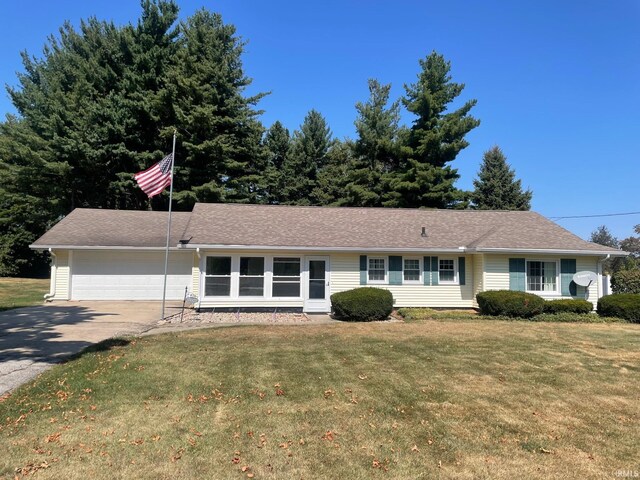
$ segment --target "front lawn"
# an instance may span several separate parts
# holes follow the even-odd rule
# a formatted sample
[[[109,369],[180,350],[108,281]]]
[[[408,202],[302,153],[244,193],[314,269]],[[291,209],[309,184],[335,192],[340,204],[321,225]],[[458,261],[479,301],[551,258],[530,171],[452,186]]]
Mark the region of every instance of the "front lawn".
[[[617,471],[639,470],[637,449],[640,442],[640,326],[629,324],[566,324],[467,320],[304,326],[255,326],[211,329],[139,339],[82,357],[53,369],[0,403],[0,478],[37,472],[36,478],[157,478],[386,479],[431,478],[613,478]]]
[[[50,283],[49,279],[10,278],[4,277],[0,279],[0,311],[16,308],[40,304],[44,301],[43,296],[48,292]]]

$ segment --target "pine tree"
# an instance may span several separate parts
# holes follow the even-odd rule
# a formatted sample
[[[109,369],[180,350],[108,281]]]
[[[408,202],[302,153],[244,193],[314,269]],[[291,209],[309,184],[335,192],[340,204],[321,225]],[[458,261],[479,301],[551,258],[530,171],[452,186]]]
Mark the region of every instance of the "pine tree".
[[[415,84],[405,85],[406,96],[401,100],[408,111],[416,116],[405,140],[403,164],[397,174],[388,175],[389,188],[384,202],[384,206],[399,207],[422,207],[445,208],[455,206],[461,198],[461,193],[454,185],[459,176],[456,170],[449,165],[461,150],[468,146],[465,135],[479,125],[479,121],[468,114],[475,104],[476,100],[467,101],[463,106],[453,111],[448,110],[449,106],[461,93],[465,85],[452,82],[450,74],[451,64],[441,55],[433,51],[429,56],[419,62],[422,69]]]
[[[475,189],[471,194],[471,199],[475,208],[485,210],[489,209],[496,210],[530,210],[531,206],[532,193],[530,190],[522,191],[521,180],[516,180],[515,171],[509,167],[504,154],[498,146],[494,147],[484,153],[483,160],[478,173],[478,178],[473,181]]]
[[[175,195],[177,202],[185,208],[191,208],[194,201],[220,201],[260,203],[264,195],[262,184],[262,171],[265,167],[265,159],[261,141],[264,130],[257,117],[261,112],[253,108],[265,93],[246,98],[242,94],[251,81],[243,72],[241,58],[244,45],[235,34],[235,26],[224,24],[220,15],[201,9],[180,26],[181,35],[178,41],[178,53],[170,71],[170,78],[167,88],[170,92],[165,101],[166,106],[174,111],[182,146]]]
[[[236,36],[234,26],[223,23],[219,15],[202,10],[178,25],[178,7],[174,0],[143,0],[141,17],[137,23],[121,27],[93,18],[82,22],[77,30],[67,22],[60,30],[58,36],[50,38],[39,59],[23,53],[24,72],[18,75],[18,87],[8,89],[18,115],[0,124],[0,167],[4,175],[0,198],[0,223],[12,228],[0,228],[0,272],[25,272],[35,256],[24,247],[41,235],[50,224],[76,207],[148,209],[165,209],[169,200],[166,192],[149,201],[133,180],[134,174],[160,160],[169,150],[174,129],[179,129],[174,182],[176,209],[190,209],[194,201],[266,202],[263,174],[267,161],[261,142],[263,131],[255,105],[264,94],[245,97],[244,91],[251,81],[243,72],[241,59],[244,43]],[[47,184],[46,192],[38,184]]]
[[[348,180],[341,198],[337,204],[351,206],[381,206],[384,189],[382,178],[385,173],[395,172],[398,166],[399,154],[398,138],[399,108],[399,101],[394,102],[387,108],[391,85],[382,85],[377,80],[371,79],[368,83],[370,95],[369,99],[366,103],[358,102],[356,106],[358,117],[355,122],[356,130],[358,137],[353,146],[354,159],[348,174]]]
[[[291,151],[283,165],[283,172],[285,176],[285,182],[283,192],[283,202],[288,204],[301,205],[321,205],[321,200],[314,192],[317,186],[318,174],[326,165],[328,161],[327,155],[333,143],[331,130],[323,116],[315,110],[311,110],[306,116],[299,131],[294,131]]]
[[[264,178],[266,199],[266,203],[273,204],[279,204],[283,202],[284,192],[285,177],[283,173],[283,167],[287,161],[291,147],[291,139],[289,131],[283,125],[280,121],[276,121],[266,132],[263,142],[264,147],[266,151],[266,160],[267,164],[264,173]]]

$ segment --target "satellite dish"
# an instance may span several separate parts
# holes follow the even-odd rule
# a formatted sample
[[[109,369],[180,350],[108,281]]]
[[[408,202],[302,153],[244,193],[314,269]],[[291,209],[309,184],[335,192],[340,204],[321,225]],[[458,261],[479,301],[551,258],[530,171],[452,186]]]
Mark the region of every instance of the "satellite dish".
[[[597,281],[597,276],[594,272],[588,271],[583,271],[573,274],[573,280],[577,285],[587,287],[593,283]]]
[[[185,303],[190,305],[195,304],[198,302],[198,298],[195,294],[191,293],[190,293],[186,295],[185,299]]]

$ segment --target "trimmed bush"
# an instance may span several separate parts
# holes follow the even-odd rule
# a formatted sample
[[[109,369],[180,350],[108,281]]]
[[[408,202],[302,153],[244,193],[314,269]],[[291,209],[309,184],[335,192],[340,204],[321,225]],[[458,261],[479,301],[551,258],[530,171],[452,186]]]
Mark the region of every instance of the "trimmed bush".
[[[611,287],[614,294],[628,293],[629,294],[640,294],[640,269],[636,269],[632,270],[622,270],[614,273],[611,278]]]
[[[598,314],[604,317],[619,317],[635,323],[640,323],[640,294],[612,294],[600,298],[597,305],[597,310]]]
[[[544,309],[545,300],[537,295],[518,291],[500,290],[477,293],[476,298],[480,309],[480,313],[484,315],[529,318],[542,313]]]
[[[586,314],[592,312],[593,308],[593,304],[587,300],[581,299],[562,299],[558,300],[546,301],[544,305],[544,313],[554,314],[564,312],[579,314]]]
[[[383,320],[388,318],[393,308],[393,298],[391,292],[384,289],[369,287],[364,287],[336,293],[331,296],[332,310],[335,317],[342,320],[353,321],[364,321]]]

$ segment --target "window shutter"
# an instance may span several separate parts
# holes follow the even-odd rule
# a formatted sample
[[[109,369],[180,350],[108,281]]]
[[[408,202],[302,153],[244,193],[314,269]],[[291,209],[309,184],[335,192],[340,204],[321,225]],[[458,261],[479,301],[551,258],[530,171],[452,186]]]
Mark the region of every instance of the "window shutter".
[[[516,291],[526,291],[525,282],[525,269],[526,263],[524,258],[509,258],[509,289]]]
[[[561,296],[576,296],[577,292],[577,285],[573,281],[573,276],[576,272],[576,259],[561,259],[560,263],[561,283]]]
[[[424,285],[431,285],[431,257],[427,256],[426,256],[424,257],[423,258],[423,281]]]
[[[360,258],[360,285],[366,285],[367,283],[367,256],[365,255],[361,255]]]
[[[465,285],[466,283],[466,274],[465,261],[465,257],[459,257],[458,267],[459,273],[459,284],[461,285]]]
[[[403,278],[403,273],[402,256],[389,256],[389,285],[401,285]]]
[[[433,256],[435,257],[431,257],[431,284],[434,285],[438,285],[439,283],[439,266],[438,257]]]

